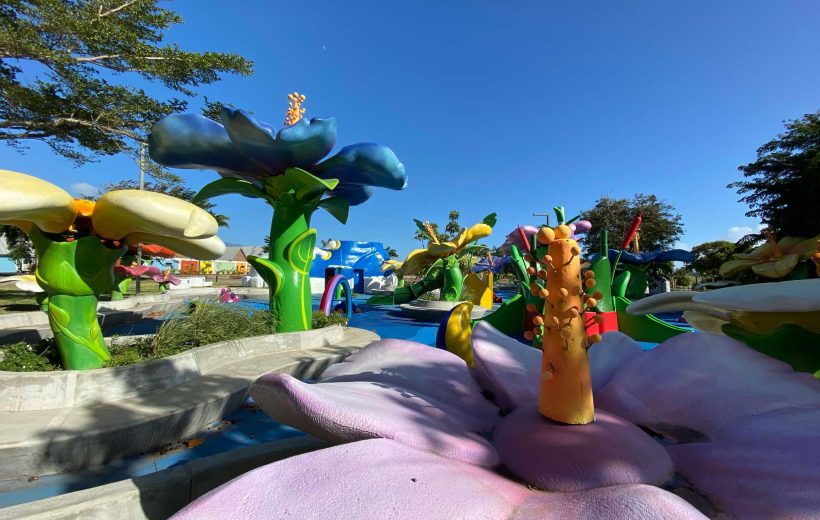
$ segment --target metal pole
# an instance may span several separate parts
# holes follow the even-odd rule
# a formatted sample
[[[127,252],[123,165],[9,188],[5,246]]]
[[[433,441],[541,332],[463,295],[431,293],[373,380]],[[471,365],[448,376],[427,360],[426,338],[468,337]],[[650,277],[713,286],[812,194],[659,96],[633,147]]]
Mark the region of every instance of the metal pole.
[[[550,214],[548,213],[533,213],[533,216],[544,216],[546,220],[546,225],[549,226],[550,216]]]
[[[144,144],[140,142],[139,155],[139,182],[138,189],[143,191],[144,187]],[[138,266],[142,264],[142,244],[137,244],[137,252],[136,261]],[[139,295],[141,288],[141,277],[137,277],[135,289],[136,294]]]

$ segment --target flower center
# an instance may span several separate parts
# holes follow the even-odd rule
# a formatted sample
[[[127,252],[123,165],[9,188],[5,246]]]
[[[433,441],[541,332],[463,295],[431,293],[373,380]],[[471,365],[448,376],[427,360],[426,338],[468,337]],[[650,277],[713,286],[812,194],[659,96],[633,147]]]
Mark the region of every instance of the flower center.
[[[306,109],[301,107],[301,105],[306,99],[306,95],[301,95],[295,91],[288,95],[289,102],[287,111],[286,112],[284,124],[288,126],[293,125],[303,118]]]
[[[766,229],[764,232],[766,236],[768,242],[772,248],[773,258],[779,258],[783,256],[783,253],[778,244],[776,238],[774,234],[770,229]]]

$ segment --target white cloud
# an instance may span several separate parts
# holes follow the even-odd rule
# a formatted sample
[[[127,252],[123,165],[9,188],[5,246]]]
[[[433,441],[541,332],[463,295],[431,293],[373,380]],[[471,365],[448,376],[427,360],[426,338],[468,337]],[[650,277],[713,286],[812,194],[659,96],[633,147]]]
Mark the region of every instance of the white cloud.
[[[733,226],[728,229],[724,235],[723,239],[733,242],[737,241],[744,236],[755,232],[756,230],[751,227],[747,226]]]
[[[75,182],[70,185],[70,190],[73,195],[79,197],[92,197],[96,196],[99,192],[99,188],[91,184],[84,182]]]

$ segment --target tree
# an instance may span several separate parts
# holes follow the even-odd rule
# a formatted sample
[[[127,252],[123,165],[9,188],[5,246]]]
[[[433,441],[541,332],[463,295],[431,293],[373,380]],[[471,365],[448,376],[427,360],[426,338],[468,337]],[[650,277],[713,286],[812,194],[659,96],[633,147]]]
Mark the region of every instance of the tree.
[[[695,255],[695,259],[691,264],[692,269],[701,277],[701,282],[708,278],[710,282],[720,278],[719,273],[720,265],[724,263],[734,253],[738,252],[736,244],[728,241],[720,240],[701,244],[692,248],[691,252]]]
[[[0,140],[19,148],[28,140],[41,140],[59,154],[81,164],[98,156],[127,153],[136,159],[139,147],[151,125],[164,116],[187,109],[187,101],[176,96],[163,100],[149,96],[142,88],[114,83],[124,77],[161,83],[173,93],[191,98],[194,87],[219,81],[221,73],[251,74],[252,62],[238,55],[214,52],[187,52],[163,41],[164,30],[183,21],[177,13],[159,7],[157,0],[7,0],[0,8]]]
[[[0,5],[0,140],[23,151],[26,142],[37,140],[44,142],[55,152],[80,165],[103,156],[125,153],[136,162],[140,160],[140,149],[152,124],[164,116],[187,109],[187,101],[178,97],[162,100],[148,95],[141,88],[116,83],[120,78],[139,79],[161,83],[173,93],[192,98],[194,87],[219,81],[221,73],[251,74],[252,62],[237,55],[213,52],[185,52],[175,45],[162,43],[165,29],[182,22],[182,18],[172,11],[158,7],[156,0],[9,0]],[[146,174],[156,181],[147,183],[146,189],[174,195],[190,201],[195,192],[184,187],[181,179],[146,158],[143,162]],[[21,260],[32,250],[27,237],[0,226],[0,233]],[[217,113],[222,104],[205,99],[204,114]],[[112,189],[137,188],[136,182],[125,181],[108,186]],[[221,225],[227,225],[225,216],[214,214]],[[209,211],[214,205],[206,203],[199,205]]]
[[[389,246],[385,246],[385,249],[387,253],[389,258],[398,258],[399,254],[397,250],[388,245]]]
[[[459,220],[460,216],[460,212],[456,210],[451,210],[448,214],[448,222],[445,227],[445,232],[448,236],[447,239],[450,240],[456,237],[461,232],[462,227],[458,220]]]
[[[672,205],[657,199],[656,195],[637,194],[631,200],[603,197],[597,200],[594,207],[582,213],[582,218],[591,222],[592,228],[580,241],[588,253],[597,252],[600,248],[601,231],[605,228],[608,232],[610,247],[617,248],[625,237],[636,215],[642,214],[642,221],[639,232],[639,244],[642,251],[670,249],[683,234],[682,218]]]
[[[817,214],[817,203],[820,198],[820,111],[812,114],[806,114],[801,119],[785,122],[786,131],[757,149],[757,160],[739,167],[746,180],[731,183],[728,187],[737,189],[737,193],[742,196],[740,200],[752,209],[745,215],[758,218],[778,236],[812,237],[820,233],[820,219]],[[753,242],[764,237],[758,234],[745,237],[744,242]]]
[[[459,210],[451,210],[448,214],[448,221],[442,234],[439,224],[432,222],[428,222],[440,242],[448,241],[458,236],[461,231],[462,227],[459,222],[460,214]],[[424,244],[428,243],[428,238],[426,234],[422,233],[420,230],[416,230],[412,240],[417,240]]]

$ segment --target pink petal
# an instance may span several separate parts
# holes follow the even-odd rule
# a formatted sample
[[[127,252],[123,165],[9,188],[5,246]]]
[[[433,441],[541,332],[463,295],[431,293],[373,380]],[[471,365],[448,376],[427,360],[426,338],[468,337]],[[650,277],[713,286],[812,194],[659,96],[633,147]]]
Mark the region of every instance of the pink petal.
[[[451,406],[468,412],[479,421],[481,431],[490,431],[499,417],[497,408],[483,396],[468,367],[462,359],[449,352],[411,341],[389,339],[375,342],[349,356],[343,362],[330,366],[322,375],[320,382],[370,381],[404,388],[418,392]]]
[[[618,414],[634,422],[661,431],[681,427],[707,434],[738,419],[788,407],[813,406],[820,404],[820,385],[810,374],[794,372],[787,364],[764,355],[728,337],[701,333],[679,335],[642,354],[622,368],[596,396],[596,406]]]
[[[332,442],[347,442],[381,437],[395,440],[408,445],[474,464],[488,466],[497,465],[498,455],[490,443],[476,433],[483,425],[467,410],[456,408],[410,389],[373,382],[346,382],[307,384],[286,374],[272,373],[258,379],[249,390],[260,407],[273,419]]]
[[[669,446],[668,450],[673,458],[677,470],[713,501],[718,508],[738,518],[761,518],[816,519],[820,510],[820,415],[820,407],[784,409],[735,420],[723,428],[710,433],[708,441]]]
[[[518,406],[538,401],[540,370],[542,354],[539,350],[519,342],[500,332],[486,322],[477,322],[472,332],[471,343],[476,364],[475,373],[476,378],[483,387],[492,393],[496,404],[504,410],[512,409]]]

